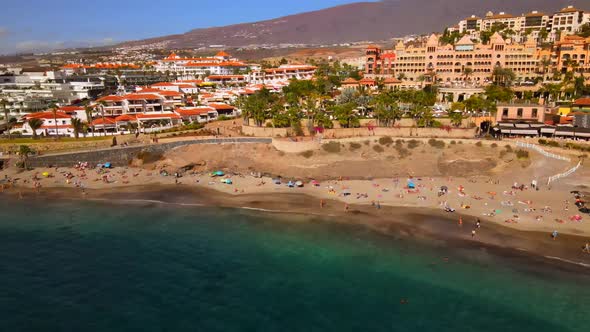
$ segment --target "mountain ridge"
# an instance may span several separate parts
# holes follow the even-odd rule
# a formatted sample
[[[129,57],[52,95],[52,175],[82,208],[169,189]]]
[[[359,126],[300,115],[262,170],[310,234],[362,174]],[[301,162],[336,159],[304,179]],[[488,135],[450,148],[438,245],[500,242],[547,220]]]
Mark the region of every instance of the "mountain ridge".
[[[460,20],[473,14],[481,16],[488,11],[503,12],[518,15],[535,10],[548,13],[556,12],[569,4],[588,11],[590,6],[586,0],[488,0],[484,2],[477,0],[383,0],[376,2],[357,2],[309,12],[300,13],[262,21],[235,24],[224,26],[193,29],[183,33],[122,43],[118,46],[134,46],[156,44],[164,44],[166,48],[196,48],[212,45],[223,45],[227,47],[237,47],[254,45],[303,44],[327,44],[387,39],[412,34],[423,34],[433,32],[441,32],[444,28],[455,24]]]

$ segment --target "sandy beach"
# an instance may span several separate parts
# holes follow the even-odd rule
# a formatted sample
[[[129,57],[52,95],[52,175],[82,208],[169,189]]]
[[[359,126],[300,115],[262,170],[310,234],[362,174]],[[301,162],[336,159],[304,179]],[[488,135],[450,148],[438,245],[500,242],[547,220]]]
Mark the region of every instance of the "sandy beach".
[[[411,175],[401,165],[393,172],[396,176],[370,178],[361,174],[356,177],[312,174],[309,170],[314,168],[305,158],[277,152],[283,160],[274,160],[275,164],[290,168],[297,164],[291,157],[306,160],[300,167],[308,172],[305,177],[292,177],[297,170],[282,169],[281,184],[275,184],[277,176],[261,176],[246,173],[248,169],[266,170],[264,166],[230,167],[217,164],[210,157],[208,163],[192,160],[182,153],[193,153],[189,149],[174,152],[154,164],[108,169],[98,169],[91,167],[43,168],[22,172],[9,168],[0,174],[14,180],[14,186],[5,188],[4,192],[23,199],[40,197],[108,200],[114,202],[123,202],[152,200],[176,204],[207,204],[220,206],[260,209],[290,214],[312,214],[365,225],[388,234],[426,234],[433,239],[452,239],[526,251],[541,256],[559,258],[578,263],[590,264],[590,254],[582,252],[582,246],[590,240],[590,216],[579,213],[570,190],[585,190],[565,181],[555,184],[550,188],[539,180],[539,191],[531,187],[530,176],[541,163],[548,174],[557,170],[567,168],[567,164],[552,165],[537,156],[531,158],[527,163],[511,169],[502,168],[500,173],[484,170],[481,175],[455,176],[427,171],[431,164],[415,168]],[[193,161],[196,166],[175,176],[175,168]],[[326,161],[333,157],[329,155],[313,161],[324,163],[324,167],[343,168]],[[237,153],[222,146],[219,158],[231,160],[227,153]],[[288,187],[289,180],[293,182],[302,181],[303,187]],[[240,156],[248,154],[244,147],[234,147]],[[211,176],[216,169],[224,169],[224,176]],[[272,158],[264,157],[264,163],[273,162]],[[550,234],[557,230],[557,237],[553,240]],[[375,162],[369,158],[364,164]],[[269,165],[268,171],[275,174]],[[348,170],[348,175],[357,170]]]

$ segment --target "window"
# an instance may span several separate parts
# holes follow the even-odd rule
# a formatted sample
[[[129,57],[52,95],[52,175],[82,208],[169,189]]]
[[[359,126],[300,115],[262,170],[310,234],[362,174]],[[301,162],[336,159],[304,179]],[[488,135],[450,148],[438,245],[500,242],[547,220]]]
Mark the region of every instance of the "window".
[[[517,117],[520,118],[523,116],[523,110],[522,108],[518,108],[517,111]]]
[[[502,115],[503,117],[507,117],[509,112],[509,109],[508,108],[504,108],[503,111]]]
[[[538,116],[538,110],[535,108],[533,108],[532,111],[532,117],[535,118]]]

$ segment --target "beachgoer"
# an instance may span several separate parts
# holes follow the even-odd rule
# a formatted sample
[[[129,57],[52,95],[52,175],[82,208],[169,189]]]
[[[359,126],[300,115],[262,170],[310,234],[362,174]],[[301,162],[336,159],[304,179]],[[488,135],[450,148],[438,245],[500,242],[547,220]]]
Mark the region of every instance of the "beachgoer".
[[[321,199],[320,202],[320,208],[324,208],[325,203],[323,199]]]
[[[378,202],[377,200],[377,209],[380,209],[381,207],[379,200]]]
[[[347,204],[345,204],[344,207],[345,212],[348,212],[349,210],[349,205]]]
[[[555,229],[551,234],[552,239],[555,240],[557,238],[558,234],[558,233]]]
[[[472,234],[471,232],[472,238],[475,237],[476,234],[476,230],[472,230]]]
[[[478,218],[476,222],[476,226],[478,229],[482,226],[481,225],[479,218]]]
[[[587,242],[584,247],[583,249],[583,253],[584,252],[590,253],[590,242]]]
[[[461,215],[459,218],[458,225],[462,227],[463,223]]]

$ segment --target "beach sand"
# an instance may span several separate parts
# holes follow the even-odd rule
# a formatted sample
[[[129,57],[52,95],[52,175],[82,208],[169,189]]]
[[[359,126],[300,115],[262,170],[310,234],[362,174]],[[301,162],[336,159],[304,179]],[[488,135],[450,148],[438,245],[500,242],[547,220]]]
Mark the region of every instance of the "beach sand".
[[[281,155],[264,147],[218,147],[217,161],[210,156],[206,163],[189,156],[195,152],[189,148],[171,153],[156,164],[137,167],[119,167],[108,170],[61,168],[56,169],[42,168],[24,172],[11,168],[0,173],[16,180],[15,185],[3,192],[28,199],[39,197],[89,199],[103,199],[115,202],[147,201],[151,200],[177,204],[200,204],[268,210],[288,214],[309,214],[328,217],[340,221],[362,224],[379,231],[394,235],[403,233],[418,236],[426,234],[432,239],[453,239],[502,248],[518,249],[545,257],[555,257],[590,265],[590,254],[582,253],[582,246],[590,240],[590,215],[581,215],[575,205],[571,190],[585,190],[584,181],[565,181],[556,183],[550,188],[540,181],[540,190],[530,189],[530,180],[565,169],[570,165],[534,157],[525,164],[511,160],[480,171],[481,175],[459,177],[448,175],[457,173],[443,166],[440,155],[433,161],[415,159],[407,163],[414,168],[414,174],[428,175],[409,175],[404,165],[396,165],[393,177],[384,177],[384,170],[374,179],[359,171],[376,162],[391,161],[381,156],[366,158],[363,150],[348,157],[348,167],[338,166],[347,156],[326,155],[312,160],[293,154]],[[280,185],[274,184],[272,178],[247,175],[247,171],[253,169],[288,175]],[[198,166],[179,177],[161,175],[160,171],[165,169],[169,172],[191,162],[196,162]],[[224,169],[237,169],[236,173],[229,173],[222,177],[212,177],[210,173],[227,160],[233,165],[225,165]],[[262,151],[268,155],[252,157],[254,161],[235,162],[236,155],[246,158]],[[305,181],[303,188],[291,188],[286,185],[289,179]],[[198,147],[208,155],[215,152],[214,147]],[[439,196],[438,192],[443,185],[449,189],[446,194]],[[514,181],[525,186],[524,190],[512,188]],[[426,151],[415,158],[428,158],[432,154]],[[444,212],[444,205],[455,209],[454,213]],[[409,180],[415,184],[415,190],[407,189]],[[571,217],[580,214],[582,221],[572,221]],[[559,232],[555,241],[550,236],[553,231]],[[231,179],[232,184],[221,183],[221,179]],[[475,225],[478,218],[481,222],[481,229]],[[306,173],[299,178],[292,176],[299,173]],[[449,154],[450,158],[458,158],[456,154]],[[343,173],[349,176],[334,176]],[[50,176],[42,176],[46,171]],[[309,167],[318,164],[322,167]]]

